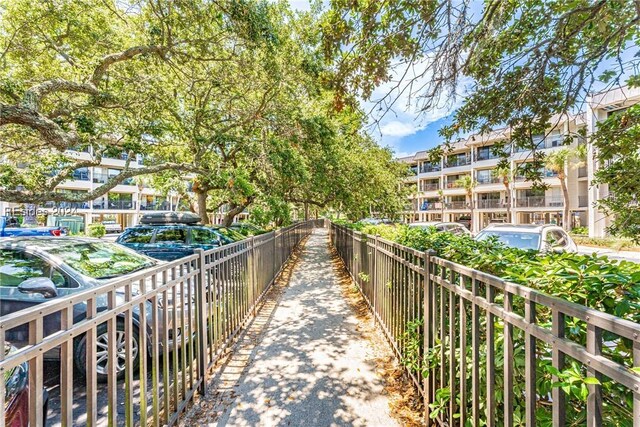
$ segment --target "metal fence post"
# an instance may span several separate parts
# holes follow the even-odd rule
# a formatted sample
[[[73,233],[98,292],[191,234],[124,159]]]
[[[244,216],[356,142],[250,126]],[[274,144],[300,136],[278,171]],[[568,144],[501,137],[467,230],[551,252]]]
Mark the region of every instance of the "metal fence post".
[[[256,270],[255,247],[255,237],[251,235],[250,240],[250,244],[251,276],[252,302],[253,302],[253,316],[256,317],[257,295],[257,277]]]
[[[196,291],[196,312],[198,328],[197,342],[196,340],[198,359],[197,368],[198,376],[201,381],[199,391],[202,396],[205,396],[207,391],[207,360],[206,362],[207,346],[206,297],[207,290],[206,277],[206,264],[205,251],[202,249],[196,249],[195,251],[198,256],[197,262],[198,272],[198,276]]]
[[[376,317],[375,314],[377,311],[377,268],[378,246],[378,240],[379,236],[375,234],[374,239],[374,248],[372,268],[372,291],[373,301],[374,322]]]
[[[424,368],[425,359],[432,342],[432,328],[433,326],[429,320],[431,317],[433,307],[431,307],[433,288],[433,283],[431,277],[431,257],[435,255],[434,250],[428,250],[424,252],[424,290],[423,303],[424,307],[423,312],[423,345],[422,360],[419,365]],[[432,394],[436,391],[431,389],[432,372],[427,371],[427,375],[423,377],[423,394],[425,413],[425,424],[429,426],[430,414],[429,404],[431,403]]]

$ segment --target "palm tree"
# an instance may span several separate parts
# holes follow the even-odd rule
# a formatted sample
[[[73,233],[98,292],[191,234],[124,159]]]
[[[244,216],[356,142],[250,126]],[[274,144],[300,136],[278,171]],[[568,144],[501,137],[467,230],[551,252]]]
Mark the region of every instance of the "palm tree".
[[[506,204],[507,212],[507,223],[511,223],[511,213],[512,205],[511,192],[510,185],[512,181],[512,172],[510,166],[499,166],[492,170],[491,173],[493,177],[501,179],[506,191],[506,198],[507,206]]]
[[[569,194],[567,186],[565,168],[568,160],[573,154],[572,149],[565,148],[549,153],[545,158],[545,167],[556,174],[560,182],[560,185],[563,197],[563,228],[568,231],[571,229],[571,222],[569,217],[570,213],[569,208]]]
[[[474,224],[474,214],[473,191],[478,182],[473,180],[472,175],[464,175],[455,181],[456,185],[461,188],[465,189],[467,198],[469,202],[471,220],[470,223],[470,231],[473,232]]]

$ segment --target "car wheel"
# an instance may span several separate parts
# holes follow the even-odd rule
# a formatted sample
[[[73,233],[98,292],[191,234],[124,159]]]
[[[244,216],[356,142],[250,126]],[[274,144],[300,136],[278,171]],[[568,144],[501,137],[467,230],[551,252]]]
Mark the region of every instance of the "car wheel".
[[[96,333],[96,370],[98,382],[107,382],[108,378],[108,360],[109,340],[107,324],[104,323],[98,326]],[[120,379],[124,378],[126,365],[126,338],[124,320],[118,319],[116,326],[116,378]],[[74,363],[77,370],[80,374],[84,376],[86,371],[86,334],[75,344],[74,359]],[[133,324],[132,350],[133,362],[130,366],[135,370],[139,367],[139,332],[137,327]]]

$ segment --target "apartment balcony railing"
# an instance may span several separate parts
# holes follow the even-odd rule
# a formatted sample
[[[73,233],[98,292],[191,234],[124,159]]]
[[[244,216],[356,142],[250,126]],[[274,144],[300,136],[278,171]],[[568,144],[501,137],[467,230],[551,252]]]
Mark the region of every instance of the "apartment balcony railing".
[[[540,172],[540,174],[542,179],[554,178],[558,178],[558,173],[553,171],[548,170],[544,170]],[[516,175],[514,180],[520,182],[528,180],[527,179],[527,177],[520,175]]]
[[[502,208],[506,207],[506,203],[504,202],[500,199],[482,199],[477,201],[477,205],[478,209],[485,209]]]
[[[90,179],[90,175],[88,171],[74,171],[72,175],[72,179],[78,181],[89,181]]]
[[[578,168],[578,177],[581,178],[587,177],[588,175],[587,167],[585,166],[583,166]]]
[[[447,158],[445,165],[446,168],[456,167],[468,165],[471,163],[471,158],[468,154],[467,156],[453,157]]]
[[[93,183],[103,184],[107,182],[111,179],[115,178],[116,175],[111,175],[98,173],[94,173],[93,176]],[[129,177],[120,182],[120,185],[136,185],[135,178],[131,177]]]
[[[132,201],[99,201],[93,203],[93,209],[101,210],[102,209],[111,209],[126,210],[135,209],[136,203]]]
[[[421,187],[421,191],[434,191],[439,189],[439,184],[437,183],[426,183],[428,184],[423,184]]]
[[[589,199],[588,196],[578,196],[578,206],[581,207],[588,207],[589,203]]]
[[[420,173],[425,173],[436,172],[441,171],[441,168],[439,164],[438,165],[428,164],[423,164],[420,168]]]
[[[454,181],[452,182],[447,182],[446,184],[446,188],[449,189],[462,188],[462,185]]]
[[[464,201],[454,201],[446,203],[446,207],[449,209],[468,209],[470,208],[470,204],[468,202]]]
[[[476,181],[479,185],[490,184],[495,184],[502,183],[502,178],[500,177],[495,177],[491,176],[489,177],[478,177],[477,176]]]
[[[141,204],[140,209],[149,211],[170,210],[170,206],[168,202],[159,202],[155,203],[151,203]]]
[[[536,149],[545,149],[557,147],[562,146],[562,139],[555,138],[541,141],[536,145]],[[519,153],[531,151],[530,147],[517,147],[515,150],[516,153]]]
[[[442,203],[437,201],[426,201],[420,206],[420,210],[423,211],[428,211],[441,210],[442,208]]]
[[[477,152],[476,153],[476,161],[480,161],[487,160],[496,159],[500,158],[504,156],[509,156],[509,154],[508,153],[504,154],[494,154],[493,152],[489,151],[490,152],[484,151],[479,151]]]
[[[562,198],[556,198],[541,196],[531,196],[527,197],[522,197],[517,199],[517,207],[555,207],[563,207],[564,205]]]
[[[45,208],[50,209],[56,208],[59,209],[89,209],[90,207],[89,202],[46,202],[44,205]]]

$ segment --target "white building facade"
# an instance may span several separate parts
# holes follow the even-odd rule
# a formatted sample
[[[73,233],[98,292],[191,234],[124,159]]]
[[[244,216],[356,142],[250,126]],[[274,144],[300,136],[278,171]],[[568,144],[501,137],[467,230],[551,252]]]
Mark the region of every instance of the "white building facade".
[[[473,231],[479,231],[491,222],[508,222],[519,224],[561,223],[565,203],[557,173],[546,169],[540,171],[547,189],[543,191],[533,188],[533,184],[518,173],[519,164],[532,160],[532,152],[528,150],[515,150],[509,147],[506,154],[512,177],[507,183],[494,171],[502,157],[491,148],[498,142],[506,143],[509,139],[509,129],[503,129],[483,135],[474,135],[453,145],[438,162],[431,163],[425,150],[399,160],[408,164],[416,174],[406,180],[412,194],[403,218],[408,222],[441,221],[458,221],[472,224]],[[538,150],[547,154],[566,147],[576,148],[578,144],[587,144],[587,158],[582,160],[574,156],[567,162],[564,172],[569,195],[568,202],[572,227],[587,226],[591,237],[605,236],[608,219],[596,207],[596,201],[608,194],[606,186],[591,186],[597,165],[588,137],[596,130],[597,124],[614,112],[624,109],[640,100],[640,90],[621,88],[616,90],[592,95],[588,98],[587,112],[583,114],[554,117],[544,135],[534,137]],[[456,182],[466,174],[476,183],[471,196]],[[566,136],[573,136],[573,143],[569,146],[563,145]],[[587,138],[580,136],[586,131]]]

